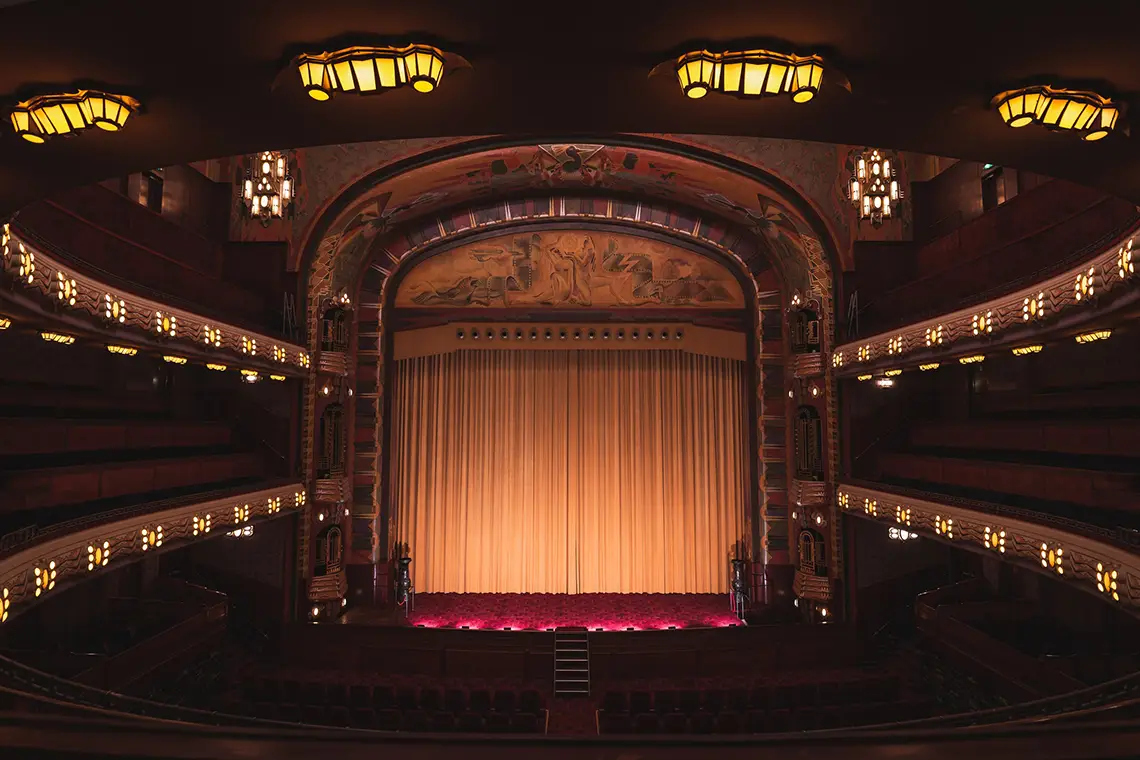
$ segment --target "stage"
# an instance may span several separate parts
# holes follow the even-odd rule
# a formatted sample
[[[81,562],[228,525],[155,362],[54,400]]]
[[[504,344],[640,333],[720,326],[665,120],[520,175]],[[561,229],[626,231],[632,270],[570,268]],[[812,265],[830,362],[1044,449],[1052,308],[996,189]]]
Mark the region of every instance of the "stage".
[[[543,631],[569,627],[585,628],[591,631],[629,631],[719,628],[745,625],[731,612],[728,594],[531,594],[434,593],[416,595],[413,613],[406,617],[403,609],[382,614],[366,608],[348,610],[342,619],[345,624],[400,626],[428,628],[479,630]]]

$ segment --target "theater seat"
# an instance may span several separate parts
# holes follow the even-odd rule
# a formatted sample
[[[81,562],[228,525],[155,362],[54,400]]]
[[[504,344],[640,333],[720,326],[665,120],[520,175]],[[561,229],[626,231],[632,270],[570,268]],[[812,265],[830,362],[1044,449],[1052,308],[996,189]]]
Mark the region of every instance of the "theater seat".
[[[446,709],[457,715],[465,710],[467,705],[467,693],[460,689],[447,689],[444,696],[444,704]]]
[[[514,711],[516,702],[516,696],[513,691],[501,690],[497,690],[494,695],[493,707],[496,712],[505,713],[510,713]]]
[[[358,709],[369,707],[371,703],[371,694],[369,688],[363,685],[352,685],[349,690],[349,705]]]
[[[372,691],[372,704],[375,710],[387,710],[395,708],[395,698],[393,690],[390,686],[384,685],[376,685]]]
[[[652,712],[652,697],[650,693],[645,691],[634,691],[629,694],[629,712],[633,715],[639,715]]]
[[[680,734],[687,733],[689,729],[688,722],[688,717],[683,713],[674,711],[663,714],[661,719],[662,729],[663,733],[676,734]]]
[[[490,712],[485,715],[485,720],[484,727],[487,732],[498,733],[507,733],[510,729],[510,721],[511,717],[508,713]]]
[[[521,712],[511,715],[510,730],[515,733],[536,733],[540,731],[539,718],[537,714],[526,712]]]
[[[706,711],[699,710],[690,717],[690,729],[692,733],[701,734],[709,734],[713,732],[715,726],[714,721],[714,716]]]
[[[599,727],[601,733],[606,734],[627,734],[632,733],[632,728],[629,716],[626,713],[604,713],[600,716]]]
[[[325,720],[328,725],[340,727],[348,727],[350,724],[350,714],[348,709],[343,706],[333,706],[326,708]]]
[[[740,714],[732,711],[724,711],[717,715],[715,727],[715,732],[722,734],[731,734],[740,733],[743,729],[742,720]]]
[[[370,708],[366,707],[355,707],[351,713],[351,723],[352,727],[360,729],[372,729],[376,727],[376,719],[374,711]]]
[[[429,729],[429,717],[427,713],[421,710],[414,709],[402,711],[402,720],[403,730],[415,732],[427,732]]]
[[[627,710],[627,702],[625,692],[609,691],[604,695],[601,708],[604,712],[612,714],[625,713]]]
[[[445,733],[455,730],[456,722],[454,715],[449,712],[440,712],[431,713],[429,719],[429,731],[436,733]]]
[[[655,692],[653,702],[655,710],[658,714],[664,714],[676,711],[677,707],[677,697],[676,692],[672,691],[663,690]]]
[[[657,715],[652,713],[642,713],[635,715],[633,723],[633,732],[637,734],[654,734],[659,733],[660,729],[659,721]]]
[[[419,707],[429,713],[443,710],[443,698],[441,693],[438,689],[432,688],[425,688],[420,691],[419,700]]]
[[[474,733],[482,731],[484,727],[484,721],[483,716],[480,712],[466,711],[459,715],[457,723],[457,730],[461,732]]]
[[[380,709],[375,712],[375,728],[379,730],[390,731],[398,731],[402,729],[402,715],[398,710],[392,709]]]
[[[524,690],[519,696],[518,711],[525,713],[530,713],[536,715],[540,714],[543,710],[543,703],[541,695],[536,690]]]

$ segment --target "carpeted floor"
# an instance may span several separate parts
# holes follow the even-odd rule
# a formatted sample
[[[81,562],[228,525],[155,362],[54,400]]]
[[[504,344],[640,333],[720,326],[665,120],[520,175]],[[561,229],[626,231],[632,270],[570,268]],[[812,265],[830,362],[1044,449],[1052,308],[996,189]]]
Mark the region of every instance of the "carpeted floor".
[[[415,599],[415,611],[408,623],[433,628],[446,628],[542,630],[571,626],[581,626],[593,630],[613,631],[703,627],[724,627],[742,623],[730,612],[728,595],[712,594],[418,594]]]

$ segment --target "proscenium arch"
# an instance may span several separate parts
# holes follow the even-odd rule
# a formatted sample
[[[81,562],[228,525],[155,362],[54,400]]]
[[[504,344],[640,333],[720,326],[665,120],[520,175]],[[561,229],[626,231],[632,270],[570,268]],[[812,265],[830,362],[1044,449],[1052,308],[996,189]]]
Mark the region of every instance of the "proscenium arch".
[[[800,237],[801,265],[810,277],[803,288],[819,298],[825,323],[823,351],[830,350],[834,331],[833,295],[835,266],[839,261],[837,249],[826,223],[811,203],[782,179],[749,164],[668,140],[642,136],[620,136],[607,139],[601,147],[630,148],[701,164],[761,188],[778,191],[780,204],[798,213],[793,221]],[[368,173],[330,202],[308,231],[302,254],[307,276],[310,336],[315,335],[315,305],[332,294],[332,276],[339,250],[335,245],[318,257],[319,248],[331,228],[338,236],[355,214],[387,187],[396,187],[402,178],[456,157],[474,157],[506,148],[529,148],[535,150],[566,145],[572,142],[536,144],[533,140],[486,138],[472,140],[410,157]],[[767,248],[765,237],[770,221],[732,203],[699,212],[714,221],[727,216],[746,227],[762,248]],[[414,202],[397,209],[405,218],[399,219],[395,213],[381,226],[383,234],[393,238],[443,208],[455,208],[455,201],[470,198],[448,198],[449,204],[416,212]],[[837,473],[834,385],[830,367],[826,367],[824,388],[827,407],[830,477]],[[676,203],[676,198],[658,188],[647,188],[648,207]],[[312,447],[311,434],[303,440],[305,465],[312,475]],[[311,423],[314,391],[311,383],[306,396],[306,421]],[[568,182],[558,188],[568,192],[585,190],[581,183]],[[498,198],[502,203],[508,195],[492,189],[481,198]],[[351,267],[350,286],[354,293],[359,282],[356,268]],[[364,260],[375,253],[379,240],[371,240]],[[832,551],[837,573],[840,552]],[[673,231],[692,237],[693,229]],[[790,420],[785,421],[785,430],[791,430]],[[582,142],[590,146],[599,146],[598,142]],[[782,344],[787,338],[781,333],[778,337]],[[429,229],[427,243],[434,242]],[[546,215],[547,222],[557,215]],[[389,256],[394,265],[399,259]],[[792,288],[784,287],[786,296]]]
[[[569,134],[540,141],[530,138],[486,137],[456,142],[397,160],[368,172],[344,188],[316,213],[293,252],[291,263],[304,273],[309,293],[307,304],[311,308],[314,289],[325,283],[319,279],[328,271],[328,257],[338,255],[335,251],[326,256],[317,256],[321,243],[331,235],[338,235],[368,200],[386,192],[397,192],[404,182],[420,171],[437,168],[443,162],[492,154],[500,150],[526,148],[537,149],[549,146],[588,145],[643,151],[690,162],[694,165],[725,173],[763,192],[754,195],[770,198],[794,213],[804,224],[804,231],[821,243],[823,255],[830,269],[850,268],[849,251],[839,251],[835,244],[837,235],[818,208],[786,177],[779,176],[771,168],[763,168],[683,142],[681,137],[668,139],[646,135],[613,135],[602,138]],[[752,209],[727,206],[712,208],[714,212],[741,224],[762,227],[766,221]],[[403,209],[397,203],[391,213],[393,226],[438,210],[425,204],[415,209],[424,196],[418,196]],[[639,187],[645,195],[687,205],[702,206],[696,197],[687,197],[672,188]],[[465,197],[449,199],[445,205],[454,206],[496,196],[493,187],[490,193],[471,192]],[[530,186],[530,191],[550,185],[537,182]],[[567,188],[582,188],[582,184],[567,184]]]
[[[469,242],[474,238],[536,224],[581,230],[617,221],[619,228],[640,231],[642,235],[667,236],[674,242],[701,249],[703,254],[727,262],[740,278],[746,273],[753,283],[746,291],[757,291],[756,277],[763,279],[767,311],[748,310],[758,322],[763,313],[767,329],[755,329],[754,370],[769,376],[769,384],[777,387],[774,396],[781,404],[791,378],[786,371],[784,352],[763,351],[764,340],[785,346],[783,309],[791,295],[781,286],[775,268],[756,250],[750,264],[738,258],[734,249],[693,234],[718,229],[728,242],[746,242],[727,227],[702,224],[702,217],[689,210],[654,208],[649,215],[655,219],[684,220],[688,226],[681,229],[640,217],[648,208],[643,204],[621,207],[619,202],[602,198],[544,197],[523,202],[516,200],[509,205],[495,204],[489,207],[460,209],[455,215],[468,220],[477,214],[482,223],[436,241],[414,232],[406,233],[419,240],[430,240],[396,258],[381,246],[375,261],[366,266],[352,296],[360,308],[370,311],[369,324],[375,325],[374,350],[355,366],[358,380],[377,390],[372,401],[365,392],[357,395],[358,402],[375,403],[376,423],[370,433],[374,447],[371,470],[381,476],[374,481],[368,515],[380,520],[383,516],[380,503],[387,480],[382,472],[385,436],[383,425],[389,414],[380,404],[386,377],[382,362],[385,356],[381,325],[390,321],[391,302],[405,273],[426,257],[448,248]],[[772,421],[773,415],[760,414],[753,429],[764,447],[765,475],[769,456],[782,464],[790,460],[790,423]],[[756,504],[767,507],[765,497],[770,490],[786,491],[786,470],[778,483],[764,482],[754,489]],[[377,534],[374,548],[387,545],[392,532],[390,509],[387,520],[371,524],[369,530]],[[780,535],[781,542],[770,554],[774,563],[789,563],[791,547],[782,543],[789,537]],[[442,219],[431,218],[415,223],[427,230],[441,230]],[[772,428],[779,428],[783,436],[777,445],[766,434]],[[587,204],[599,215],[602,209],[612,217],[582,216]],[[757,515],[751,520],[756,529],[774,524]],[[759,548],[766,549],[766,536],[760,536]],[[502,215],[497,221],[487,217],[492,211]],[[787,528],[782,515],[774,518],[782,527]],[[764,395],[753,394],[753,400],[762,404]],[[620,217],[632,209],[633,218]],[[765,553],[753,552],[760,559]]]
[[[535,233],[573,232],[588,235],[620,234],[662,242],[705,258],[724,268],[738,283],[745,299],[742,305],[725,308],[661,307],[634,307],[620,310],[625,317],[667,321],[671,318],[689,320],[706,312],[708,316],[734,314],[737,328],[752,339],[746,341],[746,407],[749,420],[762,423],[763,387],[761,383],[762,366],[757,361],[761,347],[759,307],[780,311],[784,294],[775,270],[767,263],[753,268],[730,251],[665,228],[623,222],[564,217],[514,220],[477,229],[422,248],[400,259],[377,282],[375,265],[370,262],[355,295],[361,302],[371,304],[377,296],[381,324],[390,324],[397,309],[396,298],[402,283],[423,263],[473,243]],[[391,398],[381,390],[374,433],[377,447],[373,468],[377,474],[372,496],[378,523],[373,526],[379,545],[389,547],[394,540],[395,505],[388,502],[387,486],[391,477],[391,458],[383,453],[391,444]],[[767,562],[768,516],[761,457],[762,425],[750,423],[746,427],[748,439],[748,497],[743,518],[757,562]],[[523,306],[498,309],[479,307],[415,307],[414,313],[430,314],[468,312],[472,321],[483,319],[507,320],[506,311],[526,316],[535,312],[558,312],[557,321],[574,322],[576,310],[595,320],[599,310],[611,311],[612,307],[576,308]],[[358,362],[357,371],[361,373],[371,369],[375,372],[377,389],[385,389],[390,383],[393,366],[391,359],[395,330],[382,330],[379,341],[379,357],[373,368]],[[768,284],[763,293],[757,289],[757,277]],[[380,286],[379,294],[370,288]],[[785,393],[782,383],[778,394]],[[388,263],[381,253],[381,263]]]

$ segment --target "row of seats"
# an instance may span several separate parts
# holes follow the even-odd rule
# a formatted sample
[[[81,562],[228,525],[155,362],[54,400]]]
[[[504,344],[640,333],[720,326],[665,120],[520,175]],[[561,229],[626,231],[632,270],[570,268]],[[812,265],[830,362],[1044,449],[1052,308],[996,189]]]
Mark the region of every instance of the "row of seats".
[[[884,676],[858,680],[812,683],[760,685],[751,689],[661,690],[654,692],[639,690],[628,692],[610,691],[605,694],[600,707],[604,714],[664,714],[676,712],[690,714],[700,711],[715,715],[725,711],[741,713],[751,710],[773,710],[822,706],[835,706],[858,703],[887,703],[898,699],[901,690],[897,677]]]
[[[871,703],[838,707],[806,707],[794,709],[734,711],[723,711],[716,714],[702,710],[689,714],[682,712],[609,713],[601,711],[598,716],[598,731],[603,734],[647,734],[666,733],[673,734],[694,733],[701,734],[716,733],[720,734],[786,732],[817,730],[895,722],[926,717],[929,712],[925,704],[916,702],[901,703]]]
[[[225,712],[270,720],[371,730],[443,733],[451,732],[472,733],[540,733],[545,731],[545,712],[509,712],[465,710],[458,713],[447,711],[376,709],[366,707],[350,708],[345,706],[278,704],[265,702],[226,705]]]
[[[225,446],[231,443],[231,430],[219,422],[192,420],[162,420],[130,418],[91,419],[87,418],[53,419],[18,417],[2,417],[0,421],[0,454],[11,456],[43,454],[72,454],[80,452],[129,451],[167,447],[174,443],[181,447]]]
[[[394,687],[389,685],[351,685],[265,678],[249,678],[242,683],[242,696],[245,701],[255,703],[324,707],[345,707],[354,709],[393,710],[406,712],[421,711],[426,713],[459,715],[465,712],[511,714],[517,712],[528,714],[540,714],[544,707],[542,696],[535,690],[516,691],[503,689],[496,690],[480,689]]]
[[[1057,500],[1096,508],[1129,510],[1140,507],[1140,499],[1134,490],[1137,479],[1134,469],[1109,470],[1082,465],[1076,462],[1066,465],[1047,463],[1036,464],[1008,454],[990,453],[991,459],[979,459],[964,450],[932,450],[921,449],[907,452],[883,452],[878,455],[878,466],[884,479],[900,479],[999,492],[1024,497]]]

